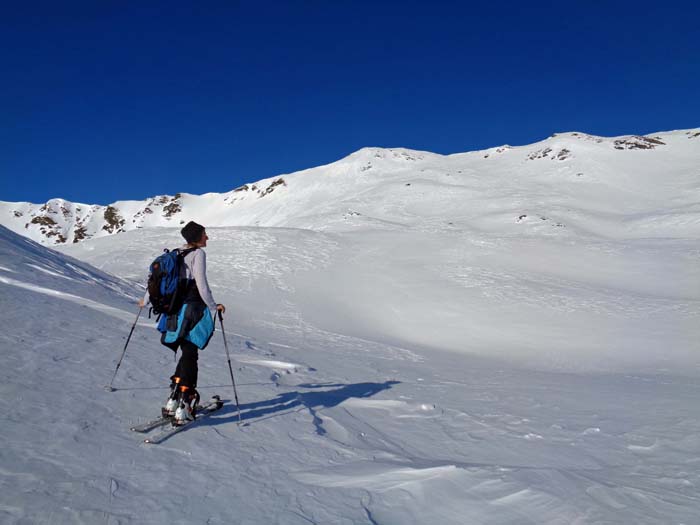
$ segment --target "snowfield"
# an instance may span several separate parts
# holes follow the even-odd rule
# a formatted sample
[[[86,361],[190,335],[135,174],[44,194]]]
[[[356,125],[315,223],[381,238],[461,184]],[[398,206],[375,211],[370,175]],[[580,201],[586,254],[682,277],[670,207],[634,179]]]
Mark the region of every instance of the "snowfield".
[[[558,135],[534,145],[446,156],[408,150],[368,148],[332,165],[290,175],[264,194],[277,177],[225,195],[186,196],[174,222],[148,224],[59,246],[59,253],[10,231],[35,232],[33,228],[0,226],[0,302],[4,329],[0,333],[6,373],[0,392],[8,407],[0,431],[0,519],[3,523],[416,524],[694,524],[700,515],[700,322],[700,140],[694,130],[607,139],[576,133]],[[136,315],[148,265],[161,249],[180,245],[179,222],[192,218],[207,225],[209,278],[215,298],[227,306],[225,322],[244,423],[239,426],[221,332],[199,356],[201,397],[218,394],[226,401],[222,410],[156,446],[128,428],[158,415],[175,363],[172,352],[159,344],[153,320],[141,315],[111,393],[106,390]],[[53,238],[34,236],[45,245]]]

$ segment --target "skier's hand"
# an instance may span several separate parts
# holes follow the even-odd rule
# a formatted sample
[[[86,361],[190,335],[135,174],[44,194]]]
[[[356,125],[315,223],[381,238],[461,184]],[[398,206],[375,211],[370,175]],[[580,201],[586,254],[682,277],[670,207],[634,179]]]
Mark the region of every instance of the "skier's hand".
[[[220,311],[222,314],[225,313],[225,306],[222,304],[217,304],[217,308],[216,306],[217,311]]]
[[[140,299],[139,299],[138,303],[137,303],[140,308],[143,308],[145,306],[144,299],[142,298]]]

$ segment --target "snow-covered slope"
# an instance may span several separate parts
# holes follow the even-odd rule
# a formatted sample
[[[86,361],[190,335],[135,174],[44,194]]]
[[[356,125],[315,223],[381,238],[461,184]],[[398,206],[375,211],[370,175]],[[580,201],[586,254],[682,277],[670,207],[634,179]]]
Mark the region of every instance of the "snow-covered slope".
[[[97,269],[83,262],[40,245],[29,239],[16,234],[4,227],[0,226],[0,282],[22,289],[70,300],[72,296],[88,299],[95,305],[113,302],[118,299],[122,305],[134,297],[134,285]]]
[[[226,293],[238,321],[265,326],[269,324],[299,327],[303,322],[336,333],[412,348],[436,349],[502,359],[545,369],[582,370],[651,370],[700,371],[697,342],[700,338],[700,266],[696,265],[698,243],[695,239],[650,239],[621,241],[536,235],[524,236],[453,229],[442,232],[369,230],[358,232],[325,232],[297,229],[235,227],[209,229],[208,265],[215,296]],[[149,263],[161,249],[179,246],[182,240],[176,228],[132,231],[116,237],[96,239],[60,249],[107,271],[144,284]]]
[[[351,524],[693,523],[699,511],[700,421],[697,416],[697,359],[673,351],[665,364],[686,363],[685,377],[658,366],[668,347],[620,371],[601,374],[537,371],[497,359],[508,338],[516,345],[519,331],[527,349],[550,345],[550,323],[557,325],[568,311],[613,346],[636,340],[624,327],[638,318],[652,325],[643,336],[667,335],[670,349],[698,341],[697,326],[687,335],[674,334],[673,321],[698,310],[697,290],[682,298],[666,265],[686,249],[681,241],[589,244],[592,259],[577,260],[588,251],[555,238],[502,246],[503,237],[444,237],[424,232],[394,236],[395,232],[353,233],[238,227],[212,229],[208,260],[215,297],[228,306],[226,326],[245,426],[239,427],[220,333],[200,356],[200,391],[205,397],[218,392],[227,401],[223,411],[158,446],[146,446],[128,427],[157,413],[175,362],[170,351],[160,346],[151,322],[141,318],[111,393],[105,391],[136,313],[128,284],[0,228],[0,299],[4,315],[0,341],[5,373],[0,390],[7,407],[0,431],[0,520],[4,523],[70,523]],[[82,259],[138,280],[154,251],[177,242],[177,231],[162,229],[131,232],[109,239],[94,239],[74,247]],[[463,322],[471,333],[462,340],[465,351],[479,349],[478,342],[496,337],[483,355],[447,353],[419,338],[424,331],[433,339]],[[557,343],[566,362],[585,350],[582,330]],[[639,282],[640,271],[656,267],[655,282]],[[511,324],[518,309],[537,325]],[[508,304],[509,293],[533,302]],[[390,329],[404,315],[403,335]],[[627,279],[621,265],[637,260]]]
[[[440,229],[453,225],[486,231],[504,228],[516,233],[536,228],[554,235],[567,235],[570,231],[629,237],[660,237],[668,227],[688,236],[700,236],[697,171],[700,160],[700,129],[635,136],[605,138],[579,133],[558,134],[536,144],[519,147],[504,146],[487,150],[446,156],[403,149],[365,148],[333,164],[251,183],[223,194],[158,196],[144,201],[121,201],[104,206],[71,203],[58,198],[42,204],[0,202],[0,223],[43,244],[63,244],[143,228],[176,226],[193,219],[212,227],[233,225],[291,227],[321,230],[351,230],[378,227]]]
[[[263,181],[234,192],[113,204],[112,210],[54,202],[55,212],[3,202],[2,221],[20,233],[50,244],[65,236],[56,252],[0,226],[0,351],[4,365],[0,393],[7,407],[0,429],[0,523],[443,524],[695,523],[700,512],[700,421],[697,408],[700,340],[700,134],[695,130],[609,140],[570,132],[531,146],[444,156],[404,150],[365,149],[331,165]],[[208,272],[216,300],[227,305],[226,326],[245,426],[239,427],[221,333],[200,356],[200,391],[204,397],[217,393],[227,401],[222,411],[158,446],[145,447],[129,427],[158,413],[175,365],[172,353],[160,345],[151,319],[140,318],[112,392],[105,391],[136,315],[148,264],[162,248],[180,245],[179,223],[192,218],[209,227]],[[85,231],[81,242],[73,243],[78,216]]]

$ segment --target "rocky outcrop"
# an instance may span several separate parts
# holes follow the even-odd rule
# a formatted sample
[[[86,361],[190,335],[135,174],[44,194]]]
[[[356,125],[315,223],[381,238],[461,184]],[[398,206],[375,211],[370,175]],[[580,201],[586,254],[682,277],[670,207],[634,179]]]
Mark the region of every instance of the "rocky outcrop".
[[[658,138],[654,138],[642,136],[633,136],[620,139],[614,141],[614,148],[620,150],[629,150],[638,149],[647,150],[654,149],[658,146],[666,145],[665,143]]]
[[[117,209],[112,206],[108,206],[104,213],[104,219],[106,223],[102,228],[104,230],[112,234],[121,232],[126,221],[122,218]]]

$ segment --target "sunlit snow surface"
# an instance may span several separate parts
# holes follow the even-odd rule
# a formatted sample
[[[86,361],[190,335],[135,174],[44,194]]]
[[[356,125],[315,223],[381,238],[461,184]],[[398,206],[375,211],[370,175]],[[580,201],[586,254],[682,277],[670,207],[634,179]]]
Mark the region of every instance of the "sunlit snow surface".
[[[636,182],[618,177],[620,215],[611,214],[616,202],[609,185],[581,186],[582,195],[568,189],[558,217],[548,220],[559,194],[548,181],[518,183],[519,190],[504,193],[478,176],[479,208],[459,209],[449,191],[440,198],[433,180],[425,183],[425,198],[371,197],[360,215],[339,215],[339,223],[320,229],[320,216],[282,228],[245,226],[209,227],[208,265],[214,296],[228,307],[225,323],[245,426],[239,426],[221,332],[200,355],[200,390],[204,398],[217,393],[227,401],[222,411],[159,445],[147,445],[128,427],[157,415],[175,364],[172,352],[159,344],[153,321],[141,316],[111,393],[106,390],[135,317],[148,263],[161,249],[181,243],[177,229],[143,229],[60,248],[83,263],[46,249],[0,227],[0,342],[5,372],[0,391],[7,408],[0,430],[0,521],[4,523],[483,524],[696,523],[700,514],[700,357],[700,297],[698,171],[689,164],[662,180],[643,173]],[[518,222],[516,210],[536,209]]]

